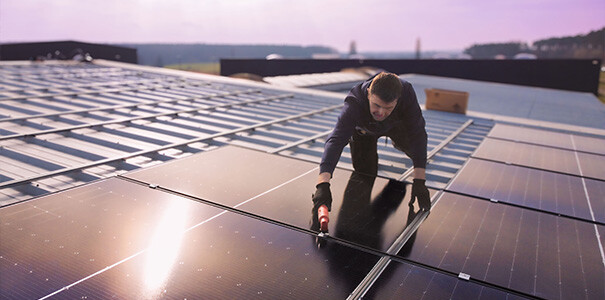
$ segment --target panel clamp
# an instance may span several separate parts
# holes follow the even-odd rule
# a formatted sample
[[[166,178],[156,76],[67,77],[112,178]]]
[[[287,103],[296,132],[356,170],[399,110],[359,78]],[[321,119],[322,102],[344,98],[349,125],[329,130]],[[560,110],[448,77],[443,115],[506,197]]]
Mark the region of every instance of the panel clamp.
[[[468,280],[466,281],[470,280],[470,275],[465,273],[460,272],[458,276],[459,279]]]

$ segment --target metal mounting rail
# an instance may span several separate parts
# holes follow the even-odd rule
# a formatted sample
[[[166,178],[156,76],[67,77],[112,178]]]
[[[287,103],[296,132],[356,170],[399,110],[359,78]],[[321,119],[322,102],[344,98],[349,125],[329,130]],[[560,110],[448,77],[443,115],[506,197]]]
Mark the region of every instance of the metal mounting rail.
[[[132,91],[157,90],[155,89],[170,89],[174,87],[182,87],[184,83],[177,83],[179,84],[174,84],[154,86],[147,86],[124,88],[119,88],[109,89],[101,91],[85,91],[75,92],[57,93],[53,94],[49,93],[40,95],[29,95],[12,97],[4,98],[0,98],[0,101],[22,100],[26,100],[30,98],[39,98],[62,97],[67,96],[90,95],[101,94],[114,93],[118,93]]]
[[[48,86],[33,86],[28,88],[6,89],[1,92],[23,92],[35,90],[39,91],[46,92],[50,89],[64,89],[83,88],[88,88],[100,86],[105,87],[119,86],[135,84],[159,84],[166,81],[166,80],[159,78],[152,79],[145,79],[137,80],[119,81],[97,82],[76,84],[68,85],[57,85],[59,84]],[[41,77],[40,80],[44,80]],[[1,100],[6,98],[0,98]]]
[[[332,131],[333,130],[327,130],[329,131],[322,132],[312,136],[288,144],[278,148],[267,151],[267,153],[273,154],[279,152],[283,151],[290,148],[295,147],[301,144],[329,135]]]
[[[142,116],[129,118],[124,118],[115,120],[93,123],[79,125],[61,128],[51,129],[28,133],[4,136],[0,137],[0,141],[4,140],[41,135],[60,132],[76,130],[77,129],[88,128],[113,124],[129,122],[137,120],[147,119],[161,117],[163,116],[176,115],[183,113],[187,113],[205,110],[210,110],[227,107],[267,101],[273,101],[293,97],[292,93],[283,95],[259,99],[238,102],[236,103],[229,103],[216,105],[183,110]]]
[[[143,72],[131,71],[119,68],[113,68],[93,69],[97,72],[92,71],[92,69],[81,68],[75,69],[66,72],[44,73],[40,73],[32,72],[23,74],[19,73],[7,72],[7,69],[0,69],[0,73],[10,80],[15,80],[32,79],[34,80],[47,78],[56,79],[61,79],[74,78],[78,79],[101,78],[124,76],[144,74]],[[147,74],[152,74],[154,73],[144,72]]]
[[[254,89],[249,89],[249,90],[229,92],[225,93],[217,94],[212,94],[196,97],[191,97],[183,99],[177,99],[163,100],[142,102],[134,104],[126,104],[120,105],[99,107],[86,109],[75,110],[44,114],[33,115],[11,118],[0,119],[0,122],[7,122],[38,118],[44,118],[57,116],[62,115],[67,115],[85,113],[108,110],[114,110],[118,109],[129,108],[146,105],[152,105],[185,101],[191,101],[221,97],[255,93],[260,92],[260,90]]]
[[[395,256],[402,248],[419,227],[429,213],[428,211],[424,211],[415,216],[415,217],[387,250],[386,252],[388,256],[382,256],[372,269],[349,296],[347,299],[361,299],[369,290],[382,273],[388,266],[391,261],[391,256]],[[444,192],[442,191],[434,195],[432,199],[439,199]],[[433,204],[437,202],[437,200],[433,200]]]
[[[455,138],[463,131],[474,122],[472,119],[469,119],[454,132],[451,134],[444,140],[427,154],[427,160],[431,158]],[[405,172],[397,179],[400,181],[402,181],[409,176],[410,176],[414,169],[410,168]]]
[[[251,130],[260,127],[268,126],[274,124],[288,121],[340,108],[344,105],[342,104],[332,106],[296,115],[256,124],[222,132],[203,137],[192,139],[182,142],[175,143],[158,147],[148,150],[143,150],[119,156],[120,157],[109,158],[74,167],[70,167],[27,178],[12,180],[0,184],[0,189],[6,188],[21,184],[51,177],[75,171],[81,171],[81,170],[97,166],[148,154],[157,152],[168,149],[181,147],[192,143],[201,142],[225,136],[244,131]]]

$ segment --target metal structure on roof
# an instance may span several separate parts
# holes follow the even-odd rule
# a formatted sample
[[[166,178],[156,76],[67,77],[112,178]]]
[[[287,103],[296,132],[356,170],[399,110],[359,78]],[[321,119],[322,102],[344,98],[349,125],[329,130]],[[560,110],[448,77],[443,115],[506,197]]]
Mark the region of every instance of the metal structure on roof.
[[[0,276],[0,297],[9,299],[52,298],[195,298],[205,294],[210,298],[421,298],[437,299],[458,297],[510,299],[534,298],[563,299],[571,298],[601,299],[604,294],[605,259],[602,236],[605,232],[605,183],[604,136],[474,116],[424,110],[428,136],[427,184],[431,189],[433,208],[430,213],[416,211],[409,203],[411,162],[385,139],[379,139],[379,177],[372,178],[353,172],[349,152],[346,148],[332,180],[334,198],[329,236],[319,235],[312,221],[310,194],[316,179],[324,143],[342,107],[343,94],[277,86],[235,79],[103,61],[88,63],[62,62],[29,63],[23,62],[0,63]]]
[[[129,69],[127,64],[110,65],[68,63],[58,64],[43,64],[27,63],[3,65],[1,69],[3,79],[0,85],[0,147],[0,159],[3,165],[0,184],[0,204],[4,205],[100,179],[227,144],[237,145],[312,161],[319,162],[323,148],[323,140],[330,132],[342,105],[342,96],[296,92],[277,89],[267,85],[219,80],[210,76],[194,78],[138,69]],[[437,184],[444,185],[489,130],[491,123],[466,124],[467,119],[453,119],[431,118],[431,114],[427,114],[430,151],[450,137],[457,138],[461,143],[450,145],[432,158],[434,166],[443,158],[443,164],[432,173],[430,179]],[[380,142],[381,164],[381,175],[396,178],[411,166],[411,161],[403,158],[386,140]],[[345,154],[341,167],[351,168],[349,157]]]

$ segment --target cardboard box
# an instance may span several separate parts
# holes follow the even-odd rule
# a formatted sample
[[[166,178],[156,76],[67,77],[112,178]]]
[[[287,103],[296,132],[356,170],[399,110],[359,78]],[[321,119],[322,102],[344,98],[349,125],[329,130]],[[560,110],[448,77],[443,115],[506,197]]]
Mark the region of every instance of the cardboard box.
[[[458,113],[462,114],[466,114],[468,103],[469,93],[465,92],[449,90],[437,89],[425,89],[426,97],[426,101],[425,105],[426,109],[437,110]]]

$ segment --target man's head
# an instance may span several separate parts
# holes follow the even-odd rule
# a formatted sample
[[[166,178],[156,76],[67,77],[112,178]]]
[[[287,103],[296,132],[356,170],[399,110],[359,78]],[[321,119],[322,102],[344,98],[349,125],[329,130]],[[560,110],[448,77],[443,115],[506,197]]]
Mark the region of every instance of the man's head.
[[[392,112],[397,104],[397,102],[401,95],[402,85],[397,75],[392,73],[380,72],[372,81],[368,90],[368,97],[371,116],[377,121],[382,121],[388,117]]]

